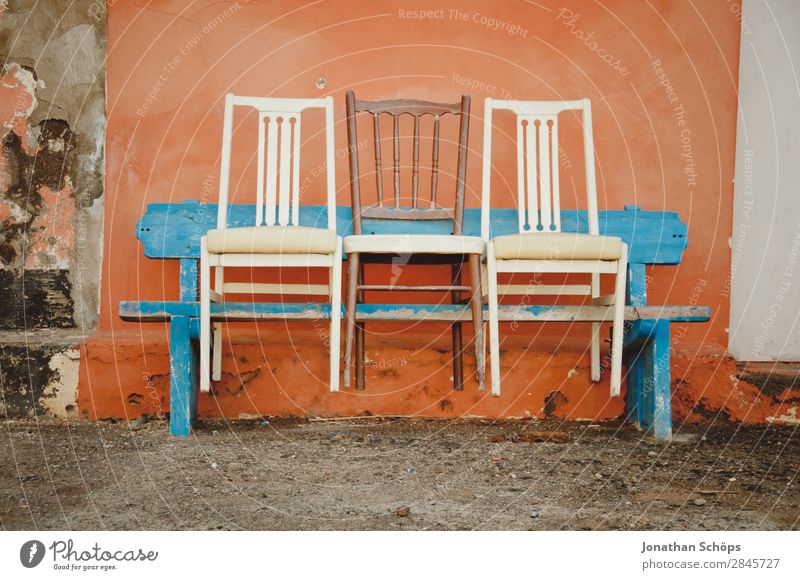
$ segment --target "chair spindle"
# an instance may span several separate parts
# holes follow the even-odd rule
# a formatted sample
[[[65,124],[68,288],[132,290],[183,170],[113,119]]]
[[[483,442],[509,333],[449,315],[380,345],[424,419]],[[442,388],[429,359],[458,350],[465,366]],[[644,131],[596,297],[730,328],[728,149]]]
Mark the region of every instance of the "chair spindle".
[[[393,128],[394,133],[393,137],[394,143],[394,187],[395,207],[400,207],[400,169],[399,146],[399,114],[395,113],[393,115],[394,119]]]
[[[373,119],[374,143],[375,166],[376,174],[376,181],[378,201],[379,206],[383,206],[382,174],[381,149],[380,138],[379,113],[372,113]]]

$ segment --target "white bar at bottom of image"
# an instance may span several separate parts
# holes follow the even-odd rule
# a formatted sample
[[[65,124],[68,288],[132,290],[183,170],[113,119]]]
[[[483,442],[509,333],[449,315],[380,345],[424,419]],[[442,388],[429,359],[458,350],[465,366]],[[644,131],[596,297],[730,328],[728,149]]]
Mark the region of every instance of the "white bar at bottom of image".
[[[611,578],[674,577],[677,572],[686,578],[799,578],[798,532],[480,532],[229,532],[223,531],[201,532],[70,532],[16,531],[0,533],[0,568],[5,578],[55,578],[62,577],[131,578],[162,577],[166,574],[203,578],[269,578],[320,577],[326,580],[371,578],[392,579],[430,578],[440,574],[450,578],[576,578],[579,573],[588,578]]]

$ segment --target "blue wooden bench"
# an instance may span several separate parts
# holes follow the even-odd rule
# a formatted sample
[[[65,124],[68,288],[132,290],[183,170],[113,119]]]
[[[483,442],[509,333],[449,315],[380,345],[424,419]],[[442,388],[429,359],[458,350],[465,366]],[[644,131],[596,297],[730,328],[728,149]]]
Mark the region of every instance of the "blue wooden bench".
[[[658,440],[671,438],[670,324],[674,322],[704,322],[710,319],[710,308],[702,306],[647,306],[646,264],[679,264],[687,241],[687,227],[674,212],[644,211],[635,206],[628,206],[622,211],[600,211],[600,234],[622,237],[629,247],[629,278],[626,314],[625,360],[628,371],[627,417],[640,429],[651,432]],[[199,242],[207,230],[216,227],[217,205],[186,201],[178,204],[152,203],[137,225],[136,234],[149,258],[180,260],[180,295],[177,301],[122,301],[119,307],[120,318],[132,321],[169,321],[171,370],[170,433],[187,436],[197,415],[198,367],[197,339],[199,332],[198,272]],[[211,305],[212,321],[304,320],[330,318],[330,306],[326,304],[229,302]],[[470,320],[469,305],[359,304],[356,316],[359,321],[419,320],[438,321]],[[611,313],[608,306],[542,306],[502,305],[500,309],[500,321],[587,321],[610,320]],[[451,223],[431,221],[372,222],[365,220],[363,233],[450,233]],[[492,235],[517,233],[518,217],[515,209],[493,209],[491,215]],[[562,211],[562,230],[569,232],[587,232],[586,211]],[[229,225],[234,226],[252,225],[253,206],[232,204],[229,208]],[[325,227],[326,217],[324,206],[306,206],[300,214],[301,225]],[[480,235],[480,209],[466,208],[464,225],[466,235]],[[339,235],[348,235],[351,230],[351,208],[337,207]]]

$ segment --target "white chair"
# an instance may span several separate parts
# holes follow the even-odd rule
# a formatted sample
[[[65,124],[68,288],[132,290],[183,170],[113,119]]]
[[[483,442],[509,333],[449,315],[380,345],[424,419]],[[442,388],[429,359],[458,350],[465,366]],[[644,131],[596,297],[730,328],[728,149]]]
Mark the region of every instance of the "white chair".
[[[295,99],[247,97],[227,94],[225,104],[217,229],[209,230],[201,240],[200,279],[200,387],[202,391],[210,391],[211,330],[210,303],[223,301],[226,293],[317,295],[328,295],[331,306],[330,335],[330,391],[339,390],[342,248],[341,237],[336,234],[335,159],[333,128],[333,98]],[[256,200],[253,227],[227,227],[234,107],[255,109],[258,113],[258,134]],[[303,111],[314,108],[323,109],[325,116],[327,215],[327,228],[300,226],[300,171],[301,119]],[[248,268],[271,267],[320,267],[330,269],[329,285],[296,284],[225,283],[223,270],[230,267]],[[221,380],[221,323],[215,323],[213,335],[213,380]],[[212,291],[211,268],[217,269]]]
[[[512,101],[487,98],[485,103],[481,235],[487,245],[485,268],[487,294],[489,309],[489,335],[492,394],[498,397],[500,390],[498,294],[527,295],[581,295],[590,297],[593,305],[613,305],[613,330],[610,387],[612,397],[620,394],[622,366],[622,346],[627,268],[627,246],[619,238],[600,235],[598,217],[591,107],[589,99],[570,101]],[[494,110],[508,110],[516,115],[517,181],[519,234],[491,237],[489,216],[490,200],[492,137],[492,114]],[[589,234],[561,232],[558,127],[559,114],[566,111],[582,111],[587,210]],[[591,274],[591,283],[586,285],[498,285],[498,273],[538,273]],[[600,380],[600,322],[593,322],[591,346],[591,379],[596,382]],[[600,296],[600,274],[616,274],[615,293],[608,296]]]

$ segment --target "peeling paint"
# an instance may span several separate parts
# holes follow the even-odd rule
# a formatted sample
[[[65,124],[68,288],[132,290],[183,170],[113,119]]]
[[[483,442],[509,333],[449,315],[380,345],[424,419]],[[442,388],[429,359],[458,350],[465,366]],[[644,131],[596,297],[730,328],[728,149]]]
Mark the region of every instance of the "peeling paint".
[[[65,187],[59,191],[54,191],[46,186],[40,187],[38,191],[41,197],[42,209],[29,227],[30,244],[24,269],[33,270],[60,269],[67,270],[72,266],[72,258],[75,245],[75,230],[73,226],[73,220],[75,212],[75,204],[72,196],[73,188],[68,175],[65,179]]]
[[[9,221],[12,223],[22,223],[30,220],[30,214],[12,200],[0,199],[0,222]]]
[[[80,360],[80,351],[76,348],[70,348],[64,351],[54,354],[49,362],[49,367],[53,372],[52,378],[42,393],[42,404],[45,410],[52,416],[63,419],[72,418],[76,413],[77,390]]]
[[[797,416],[797,407],[792,407],[788,409],[787,414],[779,416],[770,416],[766,417],[767,423],[783,424],[800,425],[800,417]]]
[[[57,379],[57,372],[52,369],[49,364],[54,353],[60,352],[61,348],[12,345],[0,345],[0,388],[3,414],[16,417],[39,416],[47,413],[43,400],[53,396],[53,392],[45,393],[47,386]]]
[[[105,63],[106,20],[93,18],[90,8],[96,0],[76,0],[70,3],[44,2],[0,2],[4,34],[0,35],[0,57],[6,65],[0,70],[0,136],[3,140],[0,158],[0,305],[0,381],[4,397],[4,412],[11,416],[50,415],[67,418],[76,413],[80,363],[75,341],[94,330],[99,318],[99,296],[102,249],[104,149],[105,137]]]
[[[38,103],[36,96],[36,88],[44,88],[44,82],[36,80],[33,72],[15,63],[10,63],[3,66],[3,73],[0,77],[0,122],[5,130],[12,131],[22,139],[23,146],[28,154],[33,155],[36,151],[36,137],[32,135],[29,120]]]

